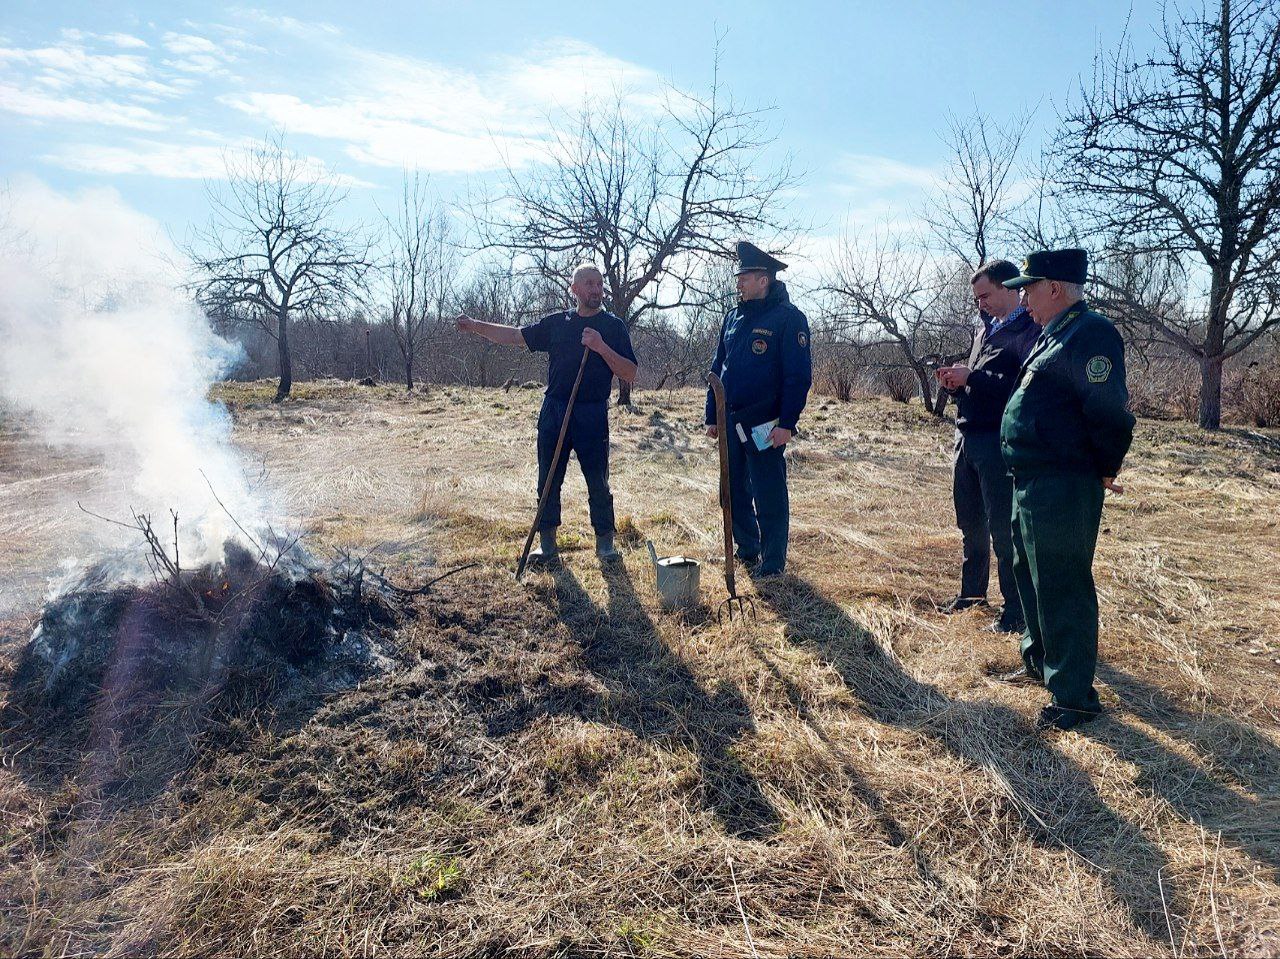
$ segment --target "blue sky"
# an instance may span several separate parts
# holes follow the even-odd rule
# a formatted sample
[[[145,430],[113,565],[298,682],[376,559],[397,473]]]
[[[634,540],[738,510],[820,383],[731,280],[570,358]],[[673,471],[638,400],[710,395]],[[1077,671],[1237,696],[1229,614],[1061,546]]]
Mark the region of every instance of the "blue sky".
[[[545,133],[548,113],[577,104],[586,93],[621,85],[642,105],[668,81],[694,90],[706,88],[716,34],[724,32],[721,81],[742,104],[773,105],[779,144],[807,175],[794,212],[833,233],[847,215],[864,221],[906,214],[945,158],[938,134],[949,114],[985,113],[1001,120],[1034,108],[1033,139],[1038,142],[1099,48],[1112,49],[1127,29],[1141,47],[1150,43],[1156,2],[991,2],[977,6],[942,2],[644,3],[579,5],[562,3],[392,2],[233,5],[145,2],[129,4],[5,0],[0,24],[0,179],[35,177],[62,192],[107,186],[179,235],[205,211],[201,179],[220,175],[223,151],[284,126],[290,146],[351,186],[351,216],[368,220],[377,203],[388,206],[405,167],[421,168],[444,198],[457,197],[499,167],[498,144],[517,162],[537,162],[532,145]]]

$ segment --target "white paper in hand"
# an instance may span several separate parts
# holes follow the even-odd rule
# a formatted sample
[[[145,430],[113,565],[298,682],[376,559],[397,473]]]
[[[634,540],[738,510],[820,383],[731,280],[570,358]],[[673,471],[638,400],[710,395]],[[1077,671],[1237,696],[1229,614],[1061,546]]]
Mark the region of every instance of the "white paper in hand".
[[[777,427],[779,420],[775,419],[759,425],[752,428],[751,432],[752,438],[759,450],[763,451],[772,447],[769,436],[773,429]]]

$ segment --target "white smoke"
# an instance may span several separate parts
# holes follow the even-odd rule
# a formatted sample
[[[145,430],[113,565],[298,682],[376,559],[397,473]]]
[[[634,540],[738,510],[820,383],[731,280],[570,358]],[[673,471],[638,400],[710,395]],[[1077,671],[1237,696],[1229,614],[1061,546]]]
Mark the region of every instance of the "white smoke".
[[[131,509],[152,515],[158,530],[171,528],[170,509],[178,512],[184,566],[219,558],[224,541],[237,535],[235,525],[209,489],[247,529],[260,522],[263,510],[230,439],[231,421],[224,407],[207,400],[208,387],[235,363],[239,348],[217,336],[180,287],[180,271],[173,248],[156,222],[128,206],[114,189],[91,189],[67,196],[32,178],[11,183],[0,217],[0,400],[37,427],[46,443],[91,454],[109,470],[111,495],[84,506],[126,520]],[[117,530],[119,543],[128,542],[128,530]]]

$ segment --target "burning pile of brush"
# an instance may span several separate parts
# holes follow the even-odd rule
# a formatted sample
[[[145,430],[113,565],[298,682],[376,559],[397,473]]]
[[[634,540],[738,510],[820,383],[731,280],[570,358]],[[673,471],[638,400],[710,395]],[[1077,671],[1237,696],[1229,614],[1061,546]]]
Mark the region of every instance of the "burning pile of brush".
[[[397,586],[359,560],[339,551],[331,563],[318,563],[292,539],[265,546],[227,541],[220,560],[188,570],[182,567],[176,545],[166,550],[146,516],[135,515],[133,524],[149,546],[150,579],[130,575],[120,558],[99,561],[47,601],[16,675],[4,726],[23,726],[38,739],[74,753],[112,754],[102,768],[102,783],[134,779],[140,755],[172,772],[184,762],[197,736],[218,723],[264,707],[273,715],[337,689],[346,688],[393,663],[392,629],[409,610],[409,599],[431,586],[410,589]]]

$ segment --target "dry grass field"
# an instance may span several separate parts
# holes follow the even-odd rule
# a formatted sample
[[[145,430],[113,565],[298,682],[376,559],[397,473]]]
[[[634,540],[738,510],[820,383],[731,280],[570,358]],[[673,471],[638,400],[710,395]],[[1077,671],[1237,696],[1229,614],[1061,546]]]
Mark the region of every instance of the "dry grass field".
[[[865,955],[1280,955],[1280,435],[1142,421],[1124,478],[1129,492],[1107,501],[1096,569],[1103,612],[1101,691],[1107,715],[1078,735],[1035,732],[1043,691],[994,684],[984,667],[1015,662],[1014,640],[985,631],[992,614],[977,609],[949,619],[933,609],[956,590],[960,546],[949,499],[950,426],[891,402],[812,400],[792,452],[792,575],[755,589],[759,621],[720,628],[703,610],[661,613],[644,543],[710,560],[720,547],[715,468],[697,393],[639,394],[634,410],[613,412],[613,479],[626,563],[603,571],[593,556],[581,478],[572,464],[565,494],[566,567],[514,581],[512,571],[535,504],[532,454],[537,391],[445,389],[422,392],[302,383],[293,402],[273,407],[266,383],[219,387],[235,412],[237,444],[267,468],[268,484],[315,554],[335,546],[367,551],[406,585],[465,562],[481,563],[424,595],[397,637],[397,667],[344,693],[245,716],[208,720],[189,767],[155,795],[126,801],[99,786],[94,756],[40,750],[5,729],[0,789],[0,952],[34,954],[820,956]],[[102,481],[94,469],[11,431],[0,436],[0,566],[12,588],[1,605],[0,700],[38,612],[40,585],[86,522],[64,506]],[[724,598],[719,565],[705,565],[701,593],[709,606]]]

